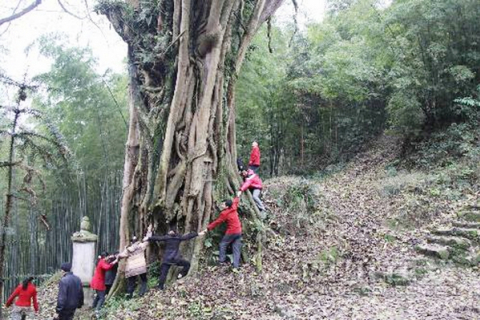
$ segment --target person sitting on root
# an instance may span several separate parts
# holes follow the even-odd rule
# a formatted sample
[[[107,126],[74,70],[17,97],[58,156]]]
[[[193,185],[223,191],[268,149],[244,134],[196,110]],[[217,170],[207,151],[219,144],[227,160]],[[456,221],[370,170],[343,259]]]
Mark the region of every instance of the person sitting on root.
[[[176,230],[170,230],[167,235],[161,236],[157,235],[153,235],[144,239],[151,242],[156,241],[161,242],[165,242],[165,248],[161,265],[159,280],[158,286],[160,290],[163,290],[168,273],[170,267],[175,265],[183,267],[178,276],[179,279],[187,275],[190,268],[190,262],[182,258],[179,249],[180,243],[194,238],[198,236],[203,236],[204,232],[199,233],[193,232],[183,235],[177,234]]]
[[[133,298],[133,292],[135,291],[137,276],[139,276],[141,280],[141,284],[139,294],[139,296],[143,296],[147,290],[147,268],[145,256],[144,252],[148,246],[148,242],[144,238],[143,241],[139,241],[136,236],[133,236],[130,241],[130,245],[122,252],[116,257],[120,259],[126,258],[125,276],[127,283],[127,299]],[[151,226],[149,225],[146,238],[151,236]]]
[[[106,292],[105,277],[107,271],[112,269],[116,265],[119,260],[115,259],[111,262],[108,261],[113,257],[109,256],[107,252],[102,252],[99,258],[90,286],[96,293],[93,303],[92,308],[96,309],[97,314],[102,307],[105,301]]]
[[[12,303],[18,297],[15,302],[14,308],[13,308],[10,319],[15,320],[20,320],[27,319],[27,316],[31,314],[31,308],[32,302],[35,312],[38,313],[39,307],[37,300],[37,293],[35,285],[32,283],[33,277],[29,277],[19,284],[7,300],[6,305],[7,309]]]
[[[260,198],[261,193],[262,189],[262,181],[258,175],[253,172],[255,171],[248,169],[250,170],[242,171],[242,176],[244,179],[244,181],[241,187],[240,186],[240,191],[245,192],[248,188],[252,193],[252,195],[257,207],[260,211],[264,211],[266,209],[265,208],[261,199]]]
[[[206,231],[210,231],[222,223],[226,221],[227,227],[225,234],[220,242],[219,255],[219,264],[222,264],[226,262],[226,255],[227,247],[232,243],[233,257],[233,265],[234,269],[238,269],[240,265],[240,259],[242,243],[242,226],[237,211],[241,193],[241,191],[239,191],[236,197],[232,200],[225,200],[221,205],[222,210],[216,220],[209,224]]]

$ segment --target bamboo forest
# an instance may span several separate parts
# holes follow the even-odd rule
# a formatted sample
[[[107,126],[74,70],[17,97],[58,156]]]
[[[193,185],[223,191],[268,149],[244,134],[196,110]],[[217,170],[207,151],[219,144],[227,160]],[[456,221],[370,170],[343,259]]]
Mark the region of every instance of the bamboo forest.
[[[0,319],[70,320],[105,319],[141,320],[156,319],[278,319],[441,320],[480,319],[480,57],[480,0],[10,0],[0,2]]]

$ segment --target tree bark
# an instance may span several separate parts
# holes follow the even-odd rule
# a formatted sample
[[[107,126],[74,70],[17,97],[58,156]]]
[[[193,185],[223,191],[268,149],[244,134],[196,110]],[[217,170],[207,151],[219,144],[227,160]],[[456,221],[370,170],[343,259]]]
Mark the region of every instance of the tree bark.
[[[125,3],[102,1],[96,9],[108,17],[115,29],[129,45],[129,70],[131,91],[130,122],[124,177],[124,192],[122,201],[120,242],[122,249],[132,231],[141,236],[147,224],[152,223],[159,234],[175,227],[180,232],[200,231],[206,227],[212,217],[215,200],[233,196],[240,183],[236,168],[235,115],[235,83],[246,53],[253,36],[263,22],[270,17],[284,0],[209,0],[201,1],[183,0],[139,1],[130,0]],[[199,256],[204,242],[198,238],[185,244],[183,255],[192,261],[192,273],[196,270]],[[254,205],[250,205],[253,220],[260,218],[259,212]]]
[[[4,289],[4,270],[5,260],[6,238],[7,229],[10,224],[10,218],[13,205],[13,174],[15,158],[15,143],[16,133],[20,111],[16,108],[14,118],[12,124],[12,130],[10,134],[9,155],[8,163],[9,163],[7,175],[7,190],[5,206],[5,211],[1,228],[0,259],[0,302],[3,301]],[[3,319],[3,307],[0,306],[0,319]]]

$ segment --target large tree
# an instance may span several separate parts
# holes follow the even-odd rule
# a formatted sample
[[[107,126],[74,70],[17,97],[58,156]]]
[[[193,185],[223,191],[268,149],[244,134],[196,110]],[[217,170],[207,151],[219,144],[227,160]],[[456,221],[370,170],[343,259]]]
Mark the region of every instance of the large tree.
[[[201,1],[183,0],[115,1],[103,0],[97,7],[98,11],[106,15],[118,33],[128,45],[128,59],[130,83],[130,118],[124,172],[124,192],[122,202],[120,243],[123,248],[130,235],[142,233],[147,223],[154,222],[157,230],[161,233],[170,227],[176,227],[183,232],[204,229],[211,218],[215,200],[233,194],[238,187],[239,179],[236,170],[235,113],[235,85],[238,74],[252,38],[258,29],[282,4],[283,0],[207,0]],[[183,253],[193,260],[194,271],[202,242],[198,241]],[[259,214],[253,208],[251,216],[255,219]]]

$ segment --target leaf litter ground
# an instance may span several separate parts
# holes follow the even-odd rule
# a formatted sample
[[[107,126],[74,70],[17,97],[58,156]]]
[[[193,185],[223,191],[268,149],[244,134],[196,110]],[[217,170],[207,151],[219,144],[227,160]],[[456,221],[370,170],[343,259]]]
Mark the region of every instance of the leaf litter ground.
[[[439,197],[434,199],[420,190],[423,185],[416,182],[403,184],[398,191],[392,192],[387,168],[399,156],[398,140],[383,136],[369,151],[359,155],[343,170],[321,180],[287,177],[277,178],[268,182],[265,201],[269,209],[268,223],[272,231],[268,235],[261,273],[257,273],[251,264],[245,264],[237,274],[227,267],[203,266],[197,277],[189,277],[175,282],[162,292],[152,288],[146,296],[128,301],[112,301],[105,319],[347,319],[480,319],[478,303],[480,291],[477,268],[464,268],[418,255],[412,248],[426,232],[427,227],[447,221],[461,206],[478,197],[478,187],[457,201]],[[44,307],[38,319],[47,319],[52,316],[57,286],[53,284],[44,288],[40,295],[40,303]],[[410,219],[414,227],[399,227],[394,223]],[[87,319],[90,311],[79,313],[77,319]],[[421,172],[415,175],[421,181],[425,180]],[[297,193],[292,197],[292,190]]]

